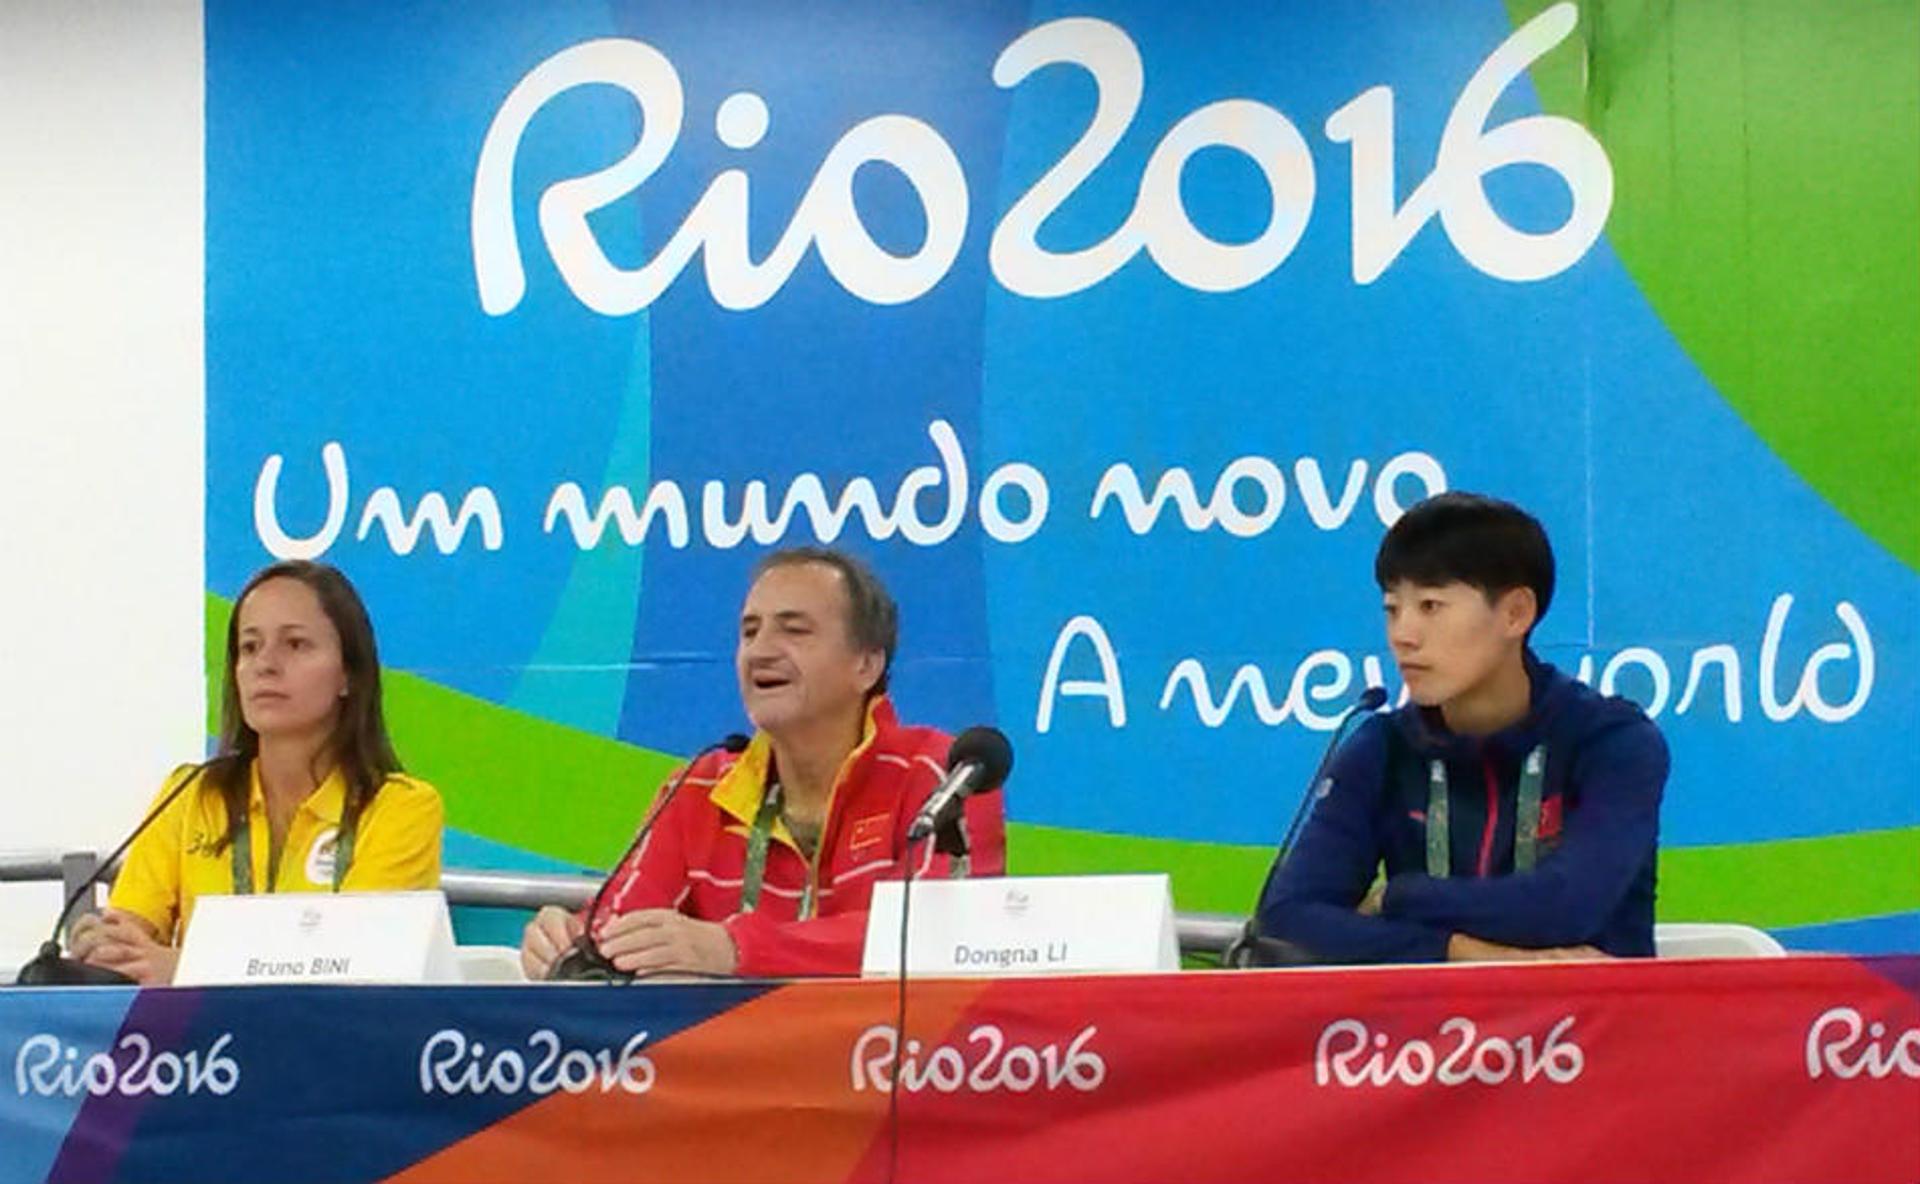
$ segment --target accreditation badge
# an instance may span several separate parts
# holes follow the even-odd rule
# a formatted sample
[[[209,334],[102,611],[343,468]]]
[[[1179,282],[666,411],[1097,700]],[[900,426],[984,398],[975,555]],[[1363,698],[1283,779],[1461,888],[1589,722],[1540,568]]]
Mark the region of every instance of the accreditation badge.
[[[304,874],[307,881],[313,884],[331,884],[334,874],[339,832],[338,827],[332,827],[318,833],[310,847],[304,867]]]

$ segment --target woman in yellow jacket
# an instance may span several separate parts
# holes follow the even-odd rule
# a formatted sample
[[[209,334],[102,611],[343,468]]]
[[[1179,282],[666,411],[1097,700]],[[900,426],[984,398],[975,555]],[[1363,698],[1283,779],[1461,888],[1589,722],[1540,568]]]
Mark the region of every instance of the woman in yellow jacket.
[[[378,657],[371,623],[359,596],[339,570],[323,564],[285,560],[254,574],[238,598],[227,632],[221,737],[216,758],[175,771],[155,801],[181,790],[130,848],[104,913],[81,919],[71,942],[76,956],[149,985],[171,982],[180,940],[201,894],[422,889],[438,886],[444,814],[434,787],[402,773],[383,720]]]

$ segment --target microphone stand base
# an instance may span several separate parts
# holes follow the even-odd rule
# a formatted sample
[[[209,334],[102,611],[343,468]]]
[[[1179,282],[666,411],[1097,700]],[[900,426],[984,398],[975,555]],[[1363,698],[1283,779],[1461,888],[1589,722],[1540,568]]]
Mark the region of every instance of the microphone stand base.
[[[603,983],[621,985],[635,982],[635,975],[619,969],[601,953],[591,940],[583,934],[573,948],[554,962],[546,977],[546,981],[561,982]]]
[[[31,960],[22,967],[15,980],[15,986],[127,986],[135,985],[131,978],[116,971],[61,956],[57,948],[49,943]]]

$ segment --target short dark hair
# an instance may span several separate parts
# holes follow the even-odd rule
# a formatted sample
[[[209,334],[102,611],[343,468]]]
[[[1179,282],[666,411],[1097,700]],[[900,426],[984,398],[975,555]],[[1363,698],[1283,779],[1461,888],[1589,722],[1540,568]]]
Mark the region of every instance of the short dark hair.
[[[777,568],[818,563],[836,570],[841,576],[848,598],[848,633],[854,644],[862,650],[880,650],[884,654],[882,671],[870,693],[885,694],[898,639],[898,612],[896,604],[883,584],[867,564],[851,554],[834,548],[808,545],[781,549],[767,554],[755,566],[751,577],[755,583],[768,572]]]
[[[1468,492],[1445,492],[1422,501],[1403,514],[1386,533],[1377,552],[1374,571],[1377,584],[1384,591],[1403,581],[1432,587],[1458,581],[1478,588],[1490,601],[1511,588],[1531,588],[1536,602],[1536,623],[1545,616],[1554,592],[1555,560],[1545,531],[1534,517],[1510,502]]]

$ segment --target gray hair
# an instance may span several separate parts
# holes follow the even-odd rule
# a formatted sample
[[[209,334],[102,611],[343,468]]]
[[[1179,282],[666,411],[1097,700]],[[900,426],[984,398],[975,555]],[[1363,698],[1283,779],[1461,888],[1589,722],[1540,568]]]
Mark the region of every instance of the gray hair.
[[[873,694],[885,694],[898,639],[898,609],[890,594],[869,566],[857,557],[835,548],[808,545],[781,549],[764,556],[755,566],[752,574],[754,582],[773,569],[807,564],[820,564],[836,570],[841,576],[848,598],[848,633],[854,644],[862,650],[880,650],[883,654],[882,671],[872,690]]]

